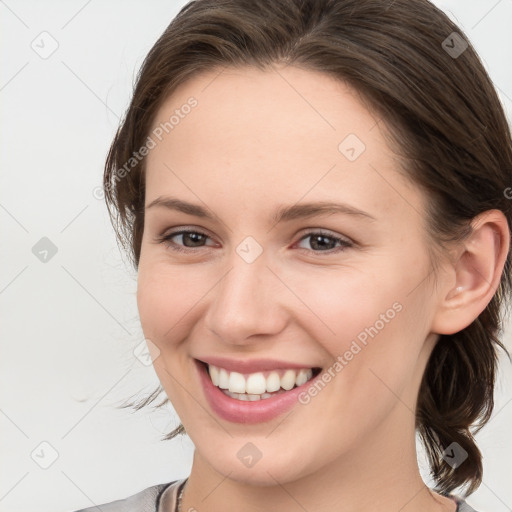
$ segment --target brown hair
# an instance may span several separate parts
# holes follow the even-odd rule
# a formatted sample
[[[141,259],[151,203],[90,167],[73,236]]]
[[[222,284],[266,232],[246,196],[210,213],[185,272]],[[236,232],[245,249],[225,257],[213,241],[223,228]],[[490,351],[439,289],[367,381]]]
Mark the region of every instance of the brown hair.
[[[145,159],[135,154],[145,143],[157,110],[176,87],[199,73],[222,67],[255,66],[263,70],[277,62],[325,73],[352,86],[390,128],[395,149],[403,155],[403,172],[428,195],[427,227],[435,249],[441,255],[446,243],[463,240],[471,233],[470,222],[475,216],[490,209],[500,209],[512,226],[511,203],[505,191],[512,185],[512,147],[510,130],[496,91],[473,47],[462,32],[443,12],[426,0],[196,0],[184,6],[147,55],[138,76],[131,103],[110,148],[104,173],[105,200],[119,240],[137,269],[144,223]],[[437,492],[446,493],[465,485],[469,494],[480,485],[482,477],[481,454],[472,436],[489,420],[494,406],[493,395],[499,346],[508,354],[498,337],[503,328],[499,310],[508,303],[511,287],[511,256],[509,251],[499,287],[487,307],[472,324],[456,334],[441,336],[431,355],[420,387],[415,424],[426,449]],[[455,470],[443,460],[442,451],[455,441],[468,453],[468,458]],[[157,399],[162,387],[137,406],[136,410]],[[163,439],[169,439],[184,431],[182,424]]]

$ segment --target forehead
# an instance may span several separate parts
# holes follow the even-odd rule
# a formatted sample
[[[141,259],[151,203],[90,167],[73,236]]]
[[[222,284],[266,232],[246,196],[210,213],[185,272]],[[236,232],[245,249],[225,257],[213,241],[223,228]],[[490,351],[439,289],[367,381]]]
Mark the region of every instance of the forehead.
[[[282,67],[264,71],[254,68],[220,69],[202,74],[181,85],[163,104],[156,116],[149,135],[156,144],[147,157],[146,204],[167,191],[193,201],[201,193],[219,199],[219,205],[227,199],[231,205],[247,209],[259,204],[266,207],[271,203],[282,204],[318,200],[332,200],[351,202],[377,216],[385,212],[398,217],[413,210],[422,211],[423,194],[397,172],[400,162],[389,148],[384,135],[385,126],[378,117],[367,109],[356,92],[343,82],[321,73],[294,67]]]
[[[283,148],[294,149],[303,157],[311,154],[318,158],[318,153],[325,151],[339,157],[338,143],[348,134],[353,134],[361,140],[378,137],[378,128],[373,135],[369,132],[376,128],[378,119],[362,105],[355,91],[342,82],[320,73],[293,67],[283,67],[265,71],[249,67],[235,69],[227,68],[204,73],[180,85],[161,107],[153,124],[153,130],[169,121],[173,113],[180,114],[179,119],[175,117],[169,130],[162,134],[165,138],[176,139],[193,131],[197,139],[207,138],[213,147],[221,143],[224,151],[244,149],[252,151]],[[192,97],[198,104],[192,108],[186,106]],[[324,140],[324,144],[318,145],[320,136]],[[277,151],[272,155],[278,157]]]

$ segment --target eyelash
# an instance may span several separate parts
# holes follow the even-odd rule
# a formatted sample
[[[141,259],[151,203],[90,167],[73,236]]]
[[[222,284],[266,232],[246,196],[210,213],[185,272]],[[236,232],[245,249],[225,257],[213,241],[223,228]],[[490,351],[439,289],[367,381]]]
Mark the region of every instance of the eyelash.
[[[309,237],[320,236],[331,239],[333,241],[340,244],[342,246],[324,251],[316,251],[312,249],[300,249],[305,251],[320,254],[324,253],[331,254],[337,253],[354,246],[354,244],[346,239],[335,236],[331,233],[320,230],[312,231],[305,234],[299,239],[298,243]],[[162,243],[172,250],[178,252],[186,253],[195,252],[193,247],[188,248],[178,245],[170,240],[176,236],[186,234],[193,234],[211,238],[205,233],[191,229],[189,230],[180,230],[172,232],[157,238],[157,243]],[[201,248],[206,246],[200,246],[196,248]]]

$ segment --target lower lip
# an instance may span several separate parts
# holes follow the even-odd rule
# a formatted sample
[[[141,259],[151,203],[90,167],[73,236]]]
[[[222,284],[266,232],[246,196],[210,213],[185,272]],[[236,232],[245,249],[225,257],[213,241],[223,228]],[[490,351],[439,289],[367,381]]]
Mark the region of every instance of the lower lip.
[[[217,415],[225,420],[237,423],[253,424],[268,421],[288,411],[295,405],[299,405],[298,396],[321,375],[321,372],[315,377],[311,379],[302,385],[285,392],[266,399],[262,399],[254,401],[243,401],[232,398],[223,393],[218,387],[213,384],[205,366],[196,360],[196,365],[198,369],[200,379],[204,389],[207,401],[212,409]]]

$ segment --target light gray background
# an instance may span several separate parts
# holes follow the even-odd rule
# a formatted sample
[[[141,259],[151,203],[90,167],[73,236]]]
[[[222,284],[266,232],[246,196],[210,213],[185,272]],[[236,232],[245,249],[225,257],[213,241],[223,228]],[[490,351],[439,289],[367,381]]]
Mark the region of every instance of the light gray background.
[[[159,442],[160,436],[179,423],[171,408],[134,413],[113,407],[135,394],[141,398],[159,383],[152,367],[144,365],[133,353],[143,340],[135,303],[136,275],[118,249],[103,201],[93,195],[101,182],[104,159],[119,120],[128,104],[133,80],[145,55],[185,1],[32,1],[0,0],[1,101],[0,152],[2,170],[0,180],[1,259],[0,290],[1,319],[0,512],[41,511],[69,511],[126,497],[146,487],[187,476],[191,466],[192,442],[183,436],[170,442]],[[463,27],[479,52],[507,110],[508,118],[512,120],[512,0],[436,1]],[[490,424],[476,437],[484,455],[484,484],[467,501],[481,512],[504,512],[512,509],[512,404],[512,368],[503,358],[496,395],[496,409]],[[31,248],[43,237],[49,238],[59,251],[45,263],[36,258]],[[506,344],[512,351],[511,328],[507,327]],[[44,59],[53,44],[59,44],[55,52]]]

